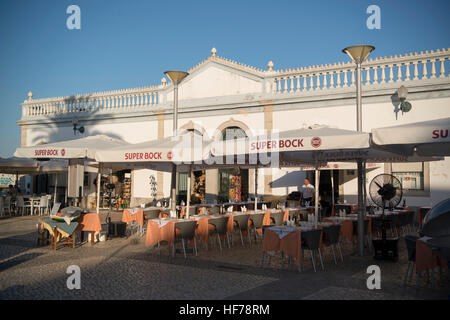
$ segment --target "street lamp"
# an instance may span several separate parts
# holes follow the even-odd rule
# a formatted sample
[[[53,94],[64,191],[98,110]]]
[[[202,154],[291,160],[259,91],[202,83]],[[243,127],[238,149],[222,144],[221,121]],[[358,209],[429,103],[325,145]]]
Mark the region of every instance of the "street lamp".
[[[397,91],[397,95],[400,100],[401,104],[400,105],[400,109],[402,112],[409,112],[411,109],[412,108],[411,103],[409,103],[406,99],[408,92],[407,88],[402,85]]]
[[[174,86],[174,92],[173,113],[173,136],[177,136],[178,124],[178,86],[181,81],[190,74],[186,73],[188,72],[180,71],[165,71],[164,74],[167,75],[172,82]]]
[[[189,75],[187,72],[181,71],[165,71],[164,74],[167,75],[172,82],[174,87],[173,113],[173,136],[177,136],[178,126],[178,85],[183,79]],[[176,212],[176,194],[177,178],[177,174],[176,165],[172,163],[171,187],[171,212]]]
[[[357,108],[356,112],[357,118],[357,131],[362,132],[362,107],[361,84],[361,65],[375,48],[375,47],[368,45],[358,45],[356,46],[351,46],[343,49],[342,52],[348,55],[356,64],[356,88]],[[358,208],[359,212],[358,219],[358,238],[360,255],[363,256],[364,252],[364,233],[365,203],[365,194],[363,198],[363,192],[365,189],[365,166],[362,159],[357,159],[358,175]]]

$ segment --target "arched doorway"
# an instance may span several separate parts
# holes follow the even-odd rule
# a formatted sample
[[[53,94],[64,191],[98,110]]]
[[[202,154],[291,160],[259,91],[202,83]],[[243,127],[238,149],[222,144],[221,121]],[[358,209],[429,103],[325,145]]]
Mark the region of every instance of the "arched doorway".
[[[235,202],[246,201],[248,197],[248,169],[234,168],[229,169],[219,169],[219,175],[218,198],[219,202]],[[246,132],[241,128],[237,126],[230,126],[223,129],[220,138],[223,140],[233,140],[247,137]]]

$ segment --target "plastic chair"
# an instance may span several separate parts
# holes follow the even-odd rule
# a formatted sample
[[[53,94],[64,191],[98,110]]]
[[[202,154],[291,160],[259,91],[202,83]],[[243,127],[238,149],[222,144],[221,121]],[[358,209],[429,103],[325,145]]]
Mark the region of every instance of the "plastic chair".
[[[283,223],[284,212],[272,212],[270,215],[270,216],[273,221],[273,225],[277,226],[281,226]]]
[[[242,245],[244,245],[242,231],[249,231],[248,228],[248,222],[250,215],[248,214],[244,214],[240,215],[236,215],[233,217],[234,221],[235,222],[238,229],[239,229],[241,240]],[[248,233],[248,238],[250,246],[251,246],[251,241],[250,232],[246,232]]]
[[[220,236],[222,235],[226,235],[229,249],[230,247],[230,243],[229,236],[227,228],[229,217],[223,217],[219,218],[210,219],[208,220],[208,224],[214,225],[214,229],[210,231],[210,235],[217,234],[217,238],[219,243],[220,250],[222,251],[222,246]]]
[[[147,219],[158,219],[161,211],[158,209],[151,209],[145,210],[144,208],[144,215],[148,216],[147,217]]]
[[[343,264],[343,257],[340,245],[340,241],[339,243],[341,225],[337,224],[338,225],[333,225],[329,227],[323,228],[322,230],[325,236],[323,242],[323,243],[328,245],[331,247],[335,264],[337,264],[335,250],[335,248],[337,248],[340,254],[341,260]]]
[[[42,212],[48,213],[49,201],[49,199],[47,195],[43,196],[41,196],[40,199],[38,207],[39,215],[42,215]]]
[[[249,219],[250,219],[252,223],[251,226],[253,230],[255,235],[255,239],[257,238],[258,232],[257,234],[257,229],[263,229],[263,225],[264,213],[260,213],[256,214],[252,214]],[[262,239],[262,236],[261,237]]]
[[[31,211],[32,206],[30,201],[25,201],[23,197],[24,196],[18,196],[16,200],[17,200],[17,214],[21,213],[22,217],[23,216],[25,211],[25,214],[28,208],[30,209],[30,213],[31,215],[33,214]]]
[[[186,260],[187,256],[186,253],[185,240],[193,239],[194,241],[194,250],[196,255],[198,255],[195,233],[197,222],[195,221],[185,221],[183,222],[177,222],[175,225],[175,229],[180,231],[180,233],[178,237],[181,237],[182,244],[183,246],[184,257]],[[173,244],[173,257],[175,253],[175,244]]]
[[[324,269],[323,262],[320,249],[320,239],[322,231],[323,230],[312,230],[310,231],[306,231],[301,233],[301,237],[304,241],[303,248],[302,253],[303,255],[304,250],[309,250],[310,252],[312,262],[314,270],[315,273],[316,271],[316,252],[318,252],[322,269],[323,271]]]

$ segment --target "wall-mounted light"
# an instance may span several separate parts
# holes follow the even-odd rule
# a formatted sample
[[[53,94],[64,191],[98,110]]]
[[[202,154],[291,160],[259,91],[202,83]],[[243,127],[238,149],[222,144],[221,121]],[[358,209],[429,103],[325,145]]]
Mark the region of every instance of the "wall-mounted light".
[[[400,100],[401,104],[400,105],[400,110],[403,112],[408,112],[410,111],[412,107],[411,103],[407,102],[406,99],[408,92],[407,88],[402,85],[397,91],[397,95]]]
[[[73,121],[73,128],[74,134],[75,136],[77,131],[81,133],[79,134],[83,134],[85,130],[83,126],[78,127],[78,121],[79,120],[75,119]]]

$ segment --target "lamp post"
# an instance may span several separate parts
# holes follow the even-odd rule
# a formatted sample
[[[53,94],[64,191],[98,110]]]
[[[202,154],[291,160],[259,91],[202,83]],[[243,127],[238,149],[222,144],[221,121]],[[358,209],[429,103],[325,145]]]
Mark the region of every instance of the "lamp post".
[[[357,122],[357,131],[362,132],[362,107],[361,84],[361,65],[375,48],[375,47],[368,45],[358,45],[356,46],[351,46],[343,49],[342,52],[348,55],[356,64],[356,92],[357,108],[356,112]],[[363,256],[364,252],[364,234],[365,204],[365,195],[363,198],[363,191],[365,186],[364,175],[365,167],[362,159],[357,159],[358,177],[358,212],[359,210],[358,219],[358,242],[360,255]]]
[[[181,81],[189,74],[183,71],[165,71],[164,74],[167,75],[172,82],[174,87],[173,113],[173,136],[177,136],[178,126],[178,86]],[[176,212],[176,194],[177,178],[177,174],[176,165],[174,164],[172,165],[171,184],[171,212]]]

